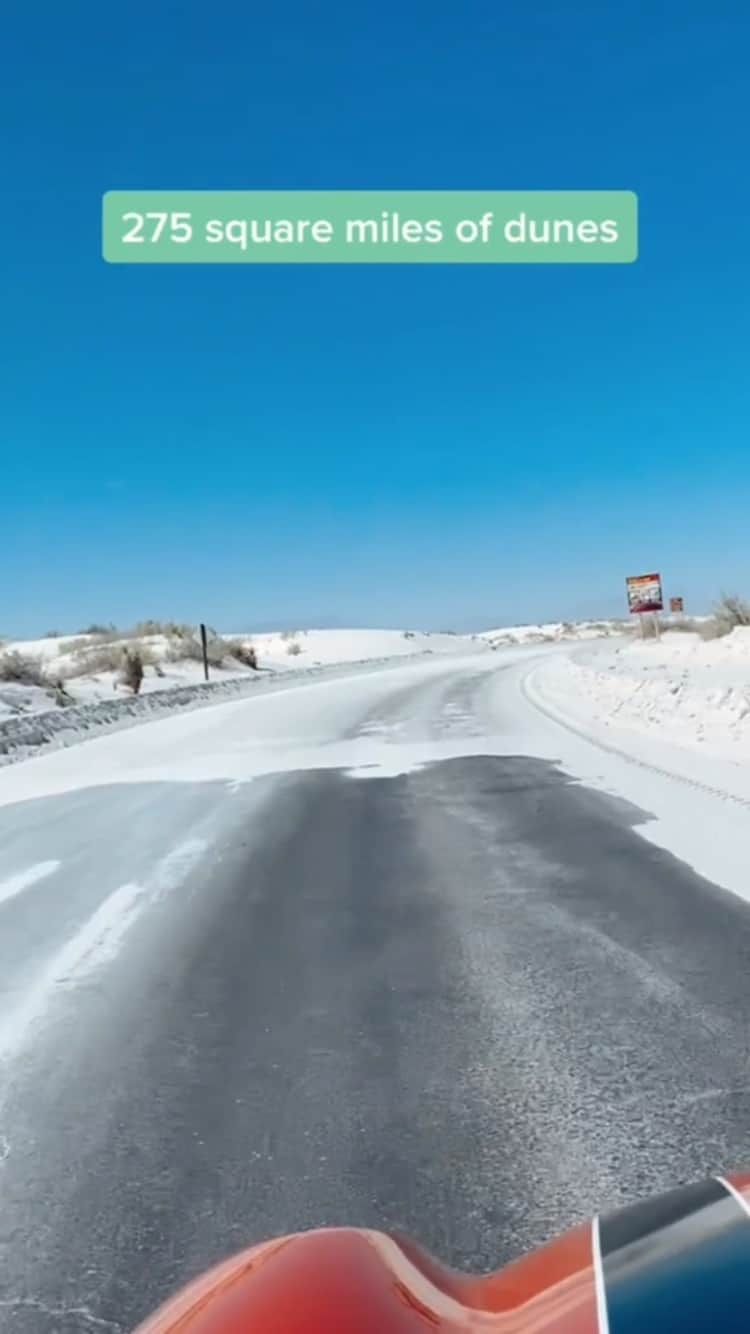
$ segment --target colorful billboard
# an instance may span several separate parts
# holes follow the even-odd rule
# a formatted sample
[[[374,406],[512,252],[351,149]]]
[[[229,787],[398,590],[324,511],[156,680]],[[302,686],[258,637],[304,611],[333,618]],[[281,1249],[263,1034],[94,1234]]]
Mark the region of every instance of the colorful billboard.
[[[657,573],[643,575],[628,577],[626,583],[629,610],[631,614],[638,614],[663,611],[663,602],[661,576]]]
[[[684,601],[683,597],[670,597],[670,613],[677,614],[683,613],[684,609]]]

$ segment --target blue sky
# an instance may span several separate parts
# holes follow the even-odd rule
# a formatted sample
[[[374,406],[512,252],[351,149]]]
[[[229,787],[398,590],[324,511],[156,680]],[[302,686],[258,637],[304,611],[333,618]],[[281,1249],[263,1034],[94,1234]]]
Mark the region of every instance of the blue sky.
[[[750,593],[750,485],[748,339],[746,94],[750,20],[735,3],[629,4],[420,0],[351,4],[130,3],[125,9],[49,1],[15,9],[4,25],[3,147],[2,514],[5,559],[0,570],[0,630],[14,635],[157,615],[208,621],[229,629],[284,624],[410,624],[438,628],[622,613],[624,575],[656,567],[696,611],[724,587]],[[100,198],[105,189],[166,188],[634,188],[641,198],[641,259],[632,267],[112,267],[100,260]]]

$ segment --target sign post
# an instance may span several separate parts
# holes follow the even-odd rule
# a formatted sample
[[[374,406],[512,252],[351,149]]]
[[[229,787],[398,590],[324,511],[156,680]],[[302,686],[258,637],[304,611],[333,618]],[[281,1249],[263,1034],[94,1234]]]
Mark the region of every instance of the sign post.
[[[656,638],[660,638],[660,630],[658,618],[658,613],[664,610],[661,576],[658,572],[644,575],[626,577],[626,586],[629,612],[640,617],[641,638],[646,638],[645,625],[642,616],[649,614],[653,614],[654,631]]]
[[[208,652],[207,647],[207,633],[205,624],[201,623],[200,628],[201,642],[203,662],[204,672],[204,678],[207,682],[209,678]]]

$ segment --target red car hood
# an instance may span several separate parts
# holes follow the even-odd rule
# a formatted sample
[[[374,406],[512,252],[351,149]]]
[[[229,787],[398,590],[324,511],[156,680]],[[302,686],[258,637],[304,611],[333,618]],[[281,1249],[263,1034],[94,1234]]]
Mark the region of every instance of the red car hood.
[[[372,1230],[328,1229],[290,1235],[258,1245],[228,1260],[194,1282],[139,1328],[138,1334],[344,1334],[424,1334],[425,1330],[452,1332],[483,1331],[490,1334],[643,1334],[647,1331],[679,1330],[685,1334],[712,1329],[719,1313],[722,1334],[738,1334],[750,1326],[750,1174],[716,1178],[594,1219],[492,1275],[470,1276],[443,1267],[409,1240]]]

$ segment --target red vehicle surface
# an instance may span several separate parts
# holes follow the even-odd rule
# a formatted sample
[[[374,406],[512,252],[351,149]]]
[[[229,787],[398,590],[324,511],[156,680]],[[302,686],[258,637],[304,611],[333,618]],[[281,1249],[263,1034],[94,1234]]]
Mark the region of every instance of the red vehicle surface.
[[[331,1229],[295,1234],[260,1244],[228,1260],[194,1282],[142,1326],[136,1334],[419,1334],[425,1331],[484,1331],[488,1334],[659,1334],[663,1331],[698,1334],[720,1327],[722,1334],[750,1331],[750,1173],[712,1179],[593,1219],[492,1275],[472,1276],[447,1269],[408,1240],[371,1230]]]

